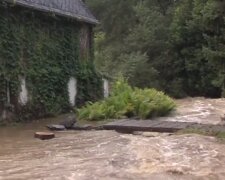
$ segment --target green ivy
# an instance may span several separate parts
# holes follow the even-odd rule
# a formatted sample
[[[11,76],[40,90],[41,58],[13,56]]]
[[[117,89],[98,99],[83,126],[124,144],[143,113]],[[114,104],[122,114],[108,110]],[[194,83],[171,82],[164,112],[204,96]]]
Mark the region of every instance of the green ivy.
[[[15,106],[15,111],[18,116],[19,120],[28,119],[32,117],[39,117],[47,115],[66,112],[71,109],[68,95],[67,84],[71,76],[78,78],[78,91],[77,102],[78,106],[83,104],[87,101],[93,101],[102,97],[102,83],[101,76],[95,70],[92,59],[88,61],[82,61],[79,56],[79,37],[80,23],[69,19],[62,18],[52,15],[34,11],[20,7],[10,5],[1,1],[0,6],[0,93],[0,105],[4,108],[7,103],[6,95],[7,83],[9,83],[12,102]],[[22,107],[17,104],[18,95],[20,91],[19,80],[20,75],[26,78],[27,86],[29,93],[30,100],[28,105]]]

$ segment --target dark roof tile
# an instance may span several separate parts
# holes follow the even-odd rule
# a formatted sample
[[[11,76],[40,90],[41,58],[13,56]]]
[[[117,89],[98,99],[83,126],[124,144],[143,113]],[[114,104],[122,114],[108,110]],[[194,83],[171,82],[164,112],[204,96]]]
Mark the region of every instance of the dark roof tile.
[[[98,21],[93,15],[87,7],[82,0],[14,0],[14,4],[15,3],[19,5],[28,7],[43,11],[56,13],[57,14],[63,16],[65,16],[77,19],[79,21],[87,22],[88,23],[92,24],[96,24],[99,22]]]

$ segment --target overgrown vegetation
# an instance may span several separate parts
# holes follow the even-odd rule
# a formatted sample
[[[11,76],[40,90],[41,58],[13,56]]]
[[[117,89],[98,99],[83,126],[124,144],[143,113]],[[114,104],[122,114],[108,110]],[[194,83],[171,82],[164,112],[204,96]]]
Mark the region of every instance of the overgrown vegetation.
[[[129,79],[130,84],[139,87],[146,88],[155,88],[163,91],[175,97],[194,96],[200,96],[219,97],[224,95],[225,81],[225,1],[219,0],[140,0],[87,0],[87,2],[102,23],[96,29],[96,64],[99,70],[114,77],[121,73]]]
[[[102,96],[102,83],[101,76],[95,70],[92,59],[82,60],[79,55],[79,34],[80,24],[69,19],[57,17],[53,15],[29,10],[21,7],[10,5],[1,0],[0,5],[0,92],[0,110],[7,108],[8,104],[7,99],[7,87],[10,91],[11,103],[16,107],[12,107],[16,113],[17,120],[21,120],[40,117],[44,115],[66,112],[71,109],[68,94],[67,83],[71,77],[75,77],[78,81],[78,86],[77,105],[82,104],[87,101],[96,100]],[[20,93],[19,76],[26,78],[27,86],[29,93],[29,104],[23,107],[17,106],[19,91]]]
[[[86,106],[82,108],[77,110],[78,114],[78,118],[81,120],[89,120],[94,121],[108,119],[117,119],[124,118],[137,117],[143,119],[147,119],[153,117],[161,116],[165,116],[175,108],[175,104],[173,100],[162,92],[160,92],[154,89],[147,89],[131,88],[125,80],[121,79],[114,84],[112,92],[110,97],[106,99],[99,102],[86,104]]]

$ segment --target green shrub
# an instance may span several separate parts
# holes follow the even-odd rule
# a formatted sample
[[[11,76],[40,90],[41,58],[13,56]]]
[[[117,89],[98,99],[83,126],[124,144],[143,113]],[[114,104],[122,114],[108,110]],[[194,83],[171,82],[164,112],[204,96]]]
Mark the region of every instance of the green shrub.
[[[142,89],[134,88],[134,89],[130,86],[128,84],[123,78],[114,84],[112,92],[110,97],[106,99],[99,102],[93,103],[89,103],[82,108],[77,110],[78,114],[78,118],[81,120],[89,120],[93,121],[107,119],[119,119],[124,118],[137,117],[142,119],[146,119],[154,117],[163,116],[167,115],[170,112],[175,108],[175,104],[173,100],[162,92],[158,91],[154,89]]]

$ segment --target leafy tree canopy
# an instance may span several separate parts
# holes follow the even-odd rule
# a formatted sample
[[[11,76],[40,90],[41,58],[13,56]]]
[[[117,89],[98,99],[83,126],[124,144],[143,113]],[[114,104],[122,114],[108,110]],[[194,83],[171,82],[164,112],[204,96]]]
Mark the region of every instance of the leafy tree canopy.
[[[205,96],[216,97],[223,96],[225,89],[225,63],[225,2],[221,0],[150,0],[142,0],[138,1],[134,0],[86,0],[101,23],[96,29],[96,48],[95,53],[96,61],[96,65],[100,71],[110,76],[117,77],[120,73],[127,78],[132,85],[140,87],[152,87],[166,92],[176,97],[193,96]]]

